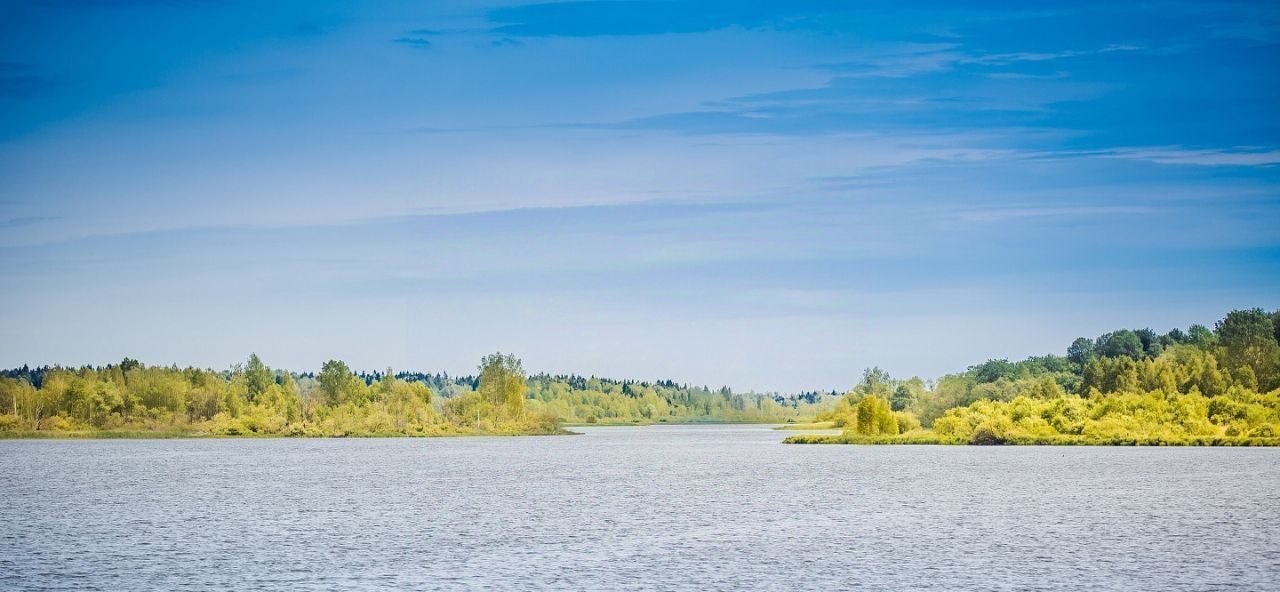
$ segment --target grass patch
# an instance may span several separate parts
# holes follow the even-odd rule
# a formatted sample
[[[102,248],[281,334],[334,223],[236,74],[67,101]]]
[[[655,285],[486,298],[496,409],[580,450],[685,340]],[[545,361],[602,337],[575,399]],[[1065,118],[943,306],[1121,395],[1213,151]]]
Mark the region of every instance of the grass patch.
[[[184,439],[208,437],[224,437],[203,432],[178,430],[87,430],[85,431],[6,431],[0,432],[0,439]]]
[[[774,430],[787,431],[822,430],[840,429],[831,421],[825,421],[823,422],[797,423],[786,424],[773,428]]]
[[[1004,440],[979,442],[944,436],[925,431],[897,435],[869,436],[849,434],[832,435],[806,434],[793,435],[783,441],[787,444],[840,444],[863,445],[987,445],[1054,446],[1225,446],[1270,447],[1280,446],[1280,437],[1220,436],[1197,436],[1174,438],[1131,436],[1102,438],[1077,435],[1062,435],[1012,438]]]
[[[316,431],[308,431],[300,433],[274,433],[250,432],[230,434],[193,430],[97,430],[63,431],[44,430],[40,431],[0,431],[0,440],[77,440],[100,439],[253,439],[276,438],[419,438],[485,436],[534,436],[557,435],[581,435],[559,427],[553,430],[525,431],[514,429],[479,429],[441,424],[442,428],[415,432],[378,431],[353,433],[323,434]]]
[[[568,427],[629,427],[654,425],[654,421],[640,421],[609,421],[587,422],[573,422],[562,424]]]
[[[787,444],[842,444],[865,445],[944,445],[967,444],[965,442],[946,437],[929,432],[915,432],[899,435],[865,435],[843,434],[828,435],[822,434],[801,434],[790,436],[783,441]]]

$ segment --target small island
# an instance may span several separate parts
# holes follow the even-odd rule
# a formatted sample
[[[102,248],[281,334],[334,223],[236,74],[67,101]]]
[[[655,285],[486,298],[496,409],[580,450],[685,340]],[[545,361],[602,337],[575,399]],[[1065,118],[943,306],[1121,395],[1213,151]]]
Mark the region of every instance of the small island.
[[[861,382],[838,402],[834,410],[817,416],[822,425],[844,429],[842,434],[796,434],[784,442],[798,444],[1151,445],[1240,446],[1280,446],[1280,310],[1269,313],[1256,309],[1232,311],[1211,330],[1200,325],[1159,335],[1149,329],[1113,331],[1093,339],[1077,338],[1063,356],[1032,357],[1016,363],[996,359],[929,383],[916,378],[895,381],[877,367],[866,371]]]

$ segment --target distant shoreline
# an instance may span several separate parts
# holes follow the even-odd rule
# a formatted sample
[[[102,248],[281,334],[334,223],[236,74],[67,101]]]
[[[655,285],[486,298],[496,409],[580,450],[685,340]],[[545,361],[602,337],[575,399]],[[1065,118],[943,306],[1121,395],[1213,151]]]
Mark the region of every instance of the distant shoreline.
[[[389,432],[377,432],[362,434],[328,435],[307,435],[272,433],[224,434],[208,432],[186,431],[113,430],[91,431],[42,431],[0,432],[0,440],[113,440],[134,439],[143,440],[187,439],[196,440],[227,439],[305,439],[310,440],[333,439],[370,439],[403,438],[408,439],[470,437],[509,437],[582,435],[564,428],[557,431],[535,432],[505,432],[501,431],[485,432],[431,433],[412,434]]]

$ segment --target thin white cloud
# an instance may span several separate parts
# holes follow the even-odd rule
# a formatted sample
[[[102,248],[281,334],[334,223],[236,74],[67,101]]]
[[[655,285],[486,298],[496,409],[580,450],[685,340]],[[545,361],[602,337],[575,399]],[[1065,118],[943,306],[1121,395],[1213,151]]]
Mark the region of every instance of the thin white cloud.
[[[999,222],[1016,219],[1037,218],[1084,217],[1122,215],[1134,215],[1150,213],[1152,209],[1143,207],[1117,206],[1082,206],[1078,207],[1049,207],[1005,208],[966,212],[959,214],[958,218],[963,221],[984,223]]]
[[[1039,160],[1094,158],[1145,161],[1160,164],[1206,166],[1272,166],[1280,163],[1280,148],[1251,146],[1238,146],[1223,148],[1191,148],[1174,145],[1162,146],[1134,147],[1121,147],[1092,150],[1027,151],[1023,158]]]
[[[960,61],[964,63],[991,65],[1008,65],[1020,62],[1038,62],[1092,55],[1128,51],[1140,51],[1143,47],[1127,44],[1112,44],[1099,49],[1089,50],[1067,50],[1055,52],[1019,52],[992,54],[971,57]]]
[[[1280,164],[1280,149],[1269,148],[1237,147],[1229,149],[1193,149],[1177,146],[1164,146],[1143,148],[1119,148],[1098,153],[1101,157],[1143,160],[1163,164],[1195,165],[1206,166],[1267,166]]]

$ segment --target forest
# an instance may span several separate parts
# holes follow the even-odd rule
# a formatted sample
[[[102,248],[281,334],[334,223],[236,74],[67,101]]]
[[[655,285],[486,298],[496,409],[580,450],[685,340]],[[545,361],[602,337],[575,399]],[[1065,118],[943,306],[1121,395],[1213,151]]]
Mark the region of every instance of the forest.
[[[1091,339],[1082,337],[1071,343],[1064,355],[1034,356],[1021,361],[991,360],[932,382],[915,378],[896,380],[877,367],[865,371],[862,380],[829,410],[816,418],[844,431],[838,436],[803,434],[786,439],[790,443],[1092,444],[1103,445],[1280,445],[1280,311],[1268,312],[1257,308],[1231,311],[1211,329],[1200,324],[1159,334],[1149,329],[1121,329]]]
[[[293,373],[268,367],[255,353],[244,363],[224,371],[146,365],[130,358],[107,366],[21,368],[0,372],[0,437],[312,436],[408,436],[562,434],[562,423],[625,424],[704,422],[779,422],[807,418],[832,405],[836,396],[813,393],[793,397],[734,393],[728,388],[691,387],[666,380],[654,382],[622,381],[572,375],[527,375],[519,358],[498,353],[484,358],[475,376],[402,372],[354,372],[343,361],[325,361],[319,373]]]
[[[132,359],[105,366],[20,368],[0,372],[0,437],[218,436],[421,436],[562,433],[565,424],[744,423],[791,423],[811,421],[843,430],[839,435],[800,434],[786,440],[795,443],[1150,444],[1280,445],[1280,313],[1255,309],[1231,311],[1211,329],[1199,324],[1161,334],[1149,329],[1122,329],[1072,342],[1063,355],[1037,356],[1014,362],[998,358],[934,380],[894,378],[878,367],[865,370],[859,383],[844,394],[813,392],[790,395],[743,393],[660,380],[652,382],[527,373],[515,355],[494,354],[483,358],[476,375],[460,376],[415,372],[356,372],[338,359],[325,362],[318,373],[285,371],[267,366],[256,354],[227,370],[149,366]]]

